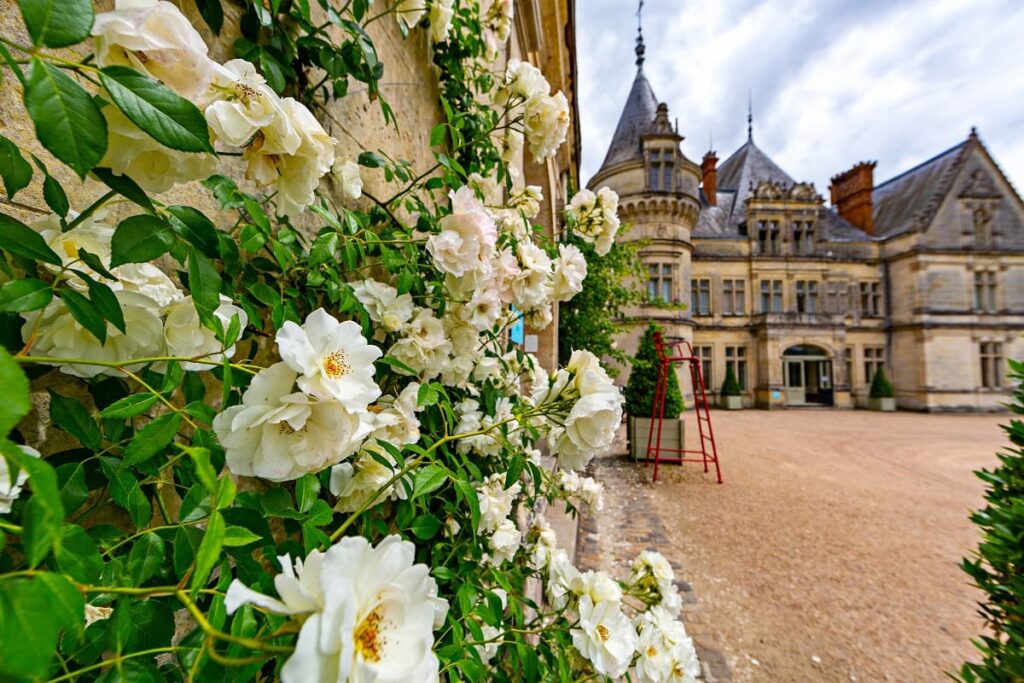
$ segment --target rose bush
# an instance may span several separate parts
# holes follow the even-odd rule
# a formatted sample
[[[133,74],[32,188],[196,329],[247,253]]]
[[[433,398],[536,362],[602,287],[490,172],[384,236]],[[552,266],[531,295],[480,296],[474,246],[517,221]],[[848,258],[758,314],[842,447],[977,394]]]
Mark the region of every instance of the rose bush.
[[[578,472],[611,443],[622,415],[622,398],[594,354],[576,349],[566,367],[550,373],[505,334],[519,315],[539,329],[552,322],[552,306],[580,292],[589,267],[580,248],[544,238],[532,224],[543,200],[540,188],[524,186],[512,161],[525,146],[536,161],[552,156],[567,136],[569,104],[532,64],[497,61],[511,30],[511,1],[402,0],[371,16],[369,1],[247,3],[233,60],[215,63],[199,34],[175,4],[161,0],[117,0],[113,10],[96,14],[90,0],[20,0],[32,46],[3,39],[0,56],[22,91],[39,145],[77,174],[97,201],[77,208],[38,156],[0,135],[0,173],[9,199],[39,175],[50,215],[28,223],[0,213],[0,314],[6,324],[0,356],[0,549],[0,678],[7,680],[234,680],[335,681],[534,680],[632,676],[641,681],[693,680],[698,669],[669,565],[658,554],[643,554],[625,579],[574,569],[543,516],[548,502],[599,511],[601,486]],[[354,161],[342,158],[315,113],[325,99],[345,97],[349,79],[363,81],[389,121],[392,110],[376,88],[383,69],[364,25],[390,14],[403,31],[429,30],[447,120],[429,132],[437,164],[422,170],[367,149]],[[618,228],[615,194],[604,189],[569,206],[566,227],[605,254]],[[221,208],[214,218],[190,206],[167,204],[162,191],[199,179]],[[358,205],[367,172],[382,172],[395,194]],[[225,19],[219,0],[200,0],[198,9],[216,33]],[[45,430],[27,419],[32,381],[35,405],[49,412]],[[241,156],[248,185],[229,175],[228,155]],[[341,190],[332,196],[321,184],[330,172]]]

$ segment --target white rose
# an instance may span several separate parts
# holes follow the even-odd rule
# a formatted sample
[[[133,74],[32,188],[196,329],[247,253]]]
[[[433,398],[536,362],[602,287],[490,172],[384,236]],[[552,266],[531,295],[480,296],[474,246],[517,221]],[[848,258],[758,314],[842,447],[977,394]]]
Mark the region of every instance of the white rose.
[[[560,548],[553,548],[550,553],[548,563],[548,574],[546,586],[546,595],[548,602],[557,609],[563,609],[568,603],[569,599],[572,595],[570,588],[573,581],[579,574],[578,570],[572,565],[565,550]]]
[[[213,362],[219,362],[234,355],[235,349],[234,345],[224,350],[215,333],[202,325],[192,297],[188,296],[167,306],[164,327],[164,334],[168,355],[201,359]],[[243,309],[234,305],[228,297],[221,295],[221,302],[214,314],[221,322],[226,332],[233,318],[237,317],[240,324],[239,337],[249,321]],[[205,371],[213,369],[214,365],[207,363],[183,362],[182,367],[189,371]]]
[[[405,490],[399,481],[386,488],[386,484],[395,474],[395,461],[386,450],[371,445],[364,448],[353,462],[341,462],[331,468],[329,488],[332,494],[338,497],[336,509],[343,512],[355,512],[368,503],[372,505],[397,496],[398,493]],[[381,459],[389,463],[390,467],[383,464]]]
[[[177,184],[208,178],[217,170],[217,160],[213,155],[205,153],[187,153],[165,147],[137,127],[115,105],[107,105],[101,110],[107,122],[108,143],[106,152],[99,165],[108,167],[117,175],[127,175],[149,193],[164,193]]]
[[[303,393],[293,391],[298,375],[284,363],[277,363],[257,374],[243,396],[241,404],[227,408],[214,419],[213,428],[226,453],[228,469],[236,475],[259,477],[273,481],[290,481],[309,473],[322,471],[356,452],[372,427],[359,416],[335,401],[318,402]]]
[[[22,339],[27,343],[34,331],[38,334],[29,355],[111,362],[124,361],[126,370],[135,371],[142,367],[143,363],[130,363],[132,359],[159,356],[163,349],[163,328],[159,315],[160,307],[151,299],[138,293],[121,290],[114,292],[122,311],[126,326],[126,334],[107,322],[107,337],[104,345],[77,322],[59,299],[55,299],[43,310],[24,313],[25,323],[22,328]],[[121,375],[116,368],[82,363],[60,364],[61,371],[74,376],[86,378],[103,374]]]
[[[424,380],[431,379],[442,373],[453,345],[447,338],[441,321],[434,317],[432,309],[424,308],[407,324],[402,327],[402,338],[392,345],[387,355],[408,366]]]
[[[451,26],[451,21],[454,15],[453,0],[435,0],[430,8],[429,19],[430,24],[431,36],[434,42],[441,42],[446,38]]]
[[[479,532],[484,533],[494,532],[506,518],[510,515],[515,498],[519,495],[521,488],[518,482],[507,489],[504,488],[504,474],[496,473],[486,478],[477,488],[480,509]]]
[[[336,163],[334,167],[334,173],[341,187],[343,196],[348,199],[359,199],[362,195],[362,189],[363,183],[358,163],[350,160],[340,163]]]
[[[288,367],[302,375],[297,382],[302,391],[319,399],[339,401],[349,411],[362,411],[382,394],[373,378],[375,372],[374,361],[382,355],[380,349],[367,343],[359,324],[351,321],[340,322],[321,308],[311,313],[301,327],[290,321],[285,322],[277,333],[276,340],[281,358]]]
[[[426,246],[439,270],[457,276],[486,267],[493,252],[497,238],[497,229],[494,221],[469,187],[464,186],[450,194],[453,212],[439,220],[440,232],[428,238]]]
[[[166,274],[158,267],[150,263],[131,263],[114,268],[109,271],[118,278],[117,282],[109,284],[114,289],[120,289],[144,295],[156,302],[161,307],[165,306],[178,299],[182,296],[182,292]]]
[[[533,95],[526,103],[524,118],[525,136],[535,163],[541,163],[546,159],[554,155],[566,138],[570,122],[568,102],[561,91],[552,96],[544,94]]]
[[[605,601],[620,601],[623,595],[621,587],[605,572],[597,571],[588,571],[573,577],[570,583],[570,589],[577,597],[589,596],[595,604]]]
[[[518,247],[519,271],[512,281],[510,287],[513,300],[519,310],[527,310],[539,307],[549,302],[552,294],[551,272],[552,266],[551,259],[542,248],[531,242],[521,242]]]
[[[521,544],[521,533],[512,520],[504,519],[488,540],[490,565],[499,566],[513,559]]]
[[[397,20],[408,29],[416,26],[422,19],[427,11],[427,4],[426,0],[399,0],[395,6],[395,12]]]
[[[19,471],[13,482],[6,458],[0,455],[0,513],[10,513],[13,502],[20,496],[24,484],[28,478],[28,474],[23,468]],[[15,445],[23,454],[31,457],[40,458],[40,453],[35,449],[25,445]]]
[[[637,648],[639,655],[634,670],[637,680],[646,683],[669,681],[673,683],[696,683],[701,669],[692,640],[687,635],[684,625],[661,608],[656,607],[638,615],[634,622],[634,626],[639,635]]]
[[[568,301],[581,291],[587,274],[587,262],[581,251],[574,245],[560,244],[559,249],[559,256],[554,260],[552,294],[557,301]]]
[[[206,120],[213,132],[217,141],[236,147],[242,147],[248,144],[256,134],[285,116],[279,97],[266,83],[253,64],[243,59],[235,59],[215,67],[209,97],[210,102],[204,112]],[[290,143],[282,147],[293,154],[300,144],[299,133],[287,126]]]
[[[603,601],[595,604],[588,594],[581,598],[578,608],[579,616],[578,626],[570,631],[573,644],[580,653],[591,662],[597,672],[609,677],[616,678],[624,674],[632,660],[638,641],[637,634],[632,625],[622,612],[618,601]]]
[[[603,392],[583,396],[574,404],[564,423],[564,431],[557,440],[555,447],[559,466],[565,469],[583,469],[593,457],[609,448],[616,435],[622,416],[622,398],[617,393]]]
[[[613,381],[601,365],[599,360],[592,352],[584,350],[574,350],[565,369],[572,374],[572,387],[582,396],[598,393],[619,393]]]
[[[505,74],[505,85],[504,89],[510,97],[514,96],[524,100],[537,96],[547,96],[550,91],[550,85],[540,70],[532,64],[516,59],[510,59]]]
[[[344,537],[321,556],[314,551],[304,566],[298,566],[299,577],[285,584],[274,583],[284,600],[278,600],[251,591],[236,579],[229,588],[225,606],[229,614],[248,602],[281,614],[305,615],[294,651],[281,670],[282,683],[306,683],[310,681],[374,681],[378,683],[438,680],[439,661],[433,651],[433,630],[442,623],[449,605],[437,596],[437,586],[425,564],[415,564],[415,546],[393,534],[374,547],[362,536]]]
[[[208,49],[198,32],[176,6],[170,2],[151,0],[117,0],[114,11],[97,14],[92,28],[97,66],[126,65],[151,76],[187,99],[194,99],[205,89],[210,80],[213,63],[207,58]]]
[[[349,283],[353,290],[355,296],[366,309],[372,321],[379,324],[383,332],[388,333],[397,331],[411,319],[414,308],[412,297],[408,293],[399,295],[395,287],[370,279]]]

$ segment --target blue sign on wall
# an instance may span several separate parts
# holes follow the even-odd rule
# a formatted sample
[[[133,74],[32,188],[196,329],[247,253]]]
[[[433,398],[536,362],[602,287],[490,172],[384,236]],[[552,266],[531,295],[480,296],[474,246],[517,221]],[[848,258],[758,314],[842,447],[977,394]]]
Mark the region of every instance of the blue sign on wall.
[[[509,327],[509,337],[512,342],[521,346],[524,342],[525,328],[522,315],[518,315],[518,312],[513,305],[511,309],[517,316],[517,320]]]

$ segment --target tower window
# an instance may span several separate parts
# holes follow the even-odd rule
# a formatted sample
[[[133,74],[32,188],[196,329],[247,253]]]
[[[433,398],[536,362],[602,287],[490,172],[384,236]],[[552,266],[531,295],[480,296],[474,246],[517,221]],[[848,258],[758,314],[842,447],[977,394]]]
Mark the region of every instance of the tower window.
[[[673,288],[672,265],[665,263],[648,264],[649,279],[648,280],[648,301],[658,301],[669,302],[674,300]]]
[[[989,270],[983,270],[974,272],[974,310],[987,313],[994,313],[997,311],[996,304],[996,272]]]
[[[649,167],[648,171],[649,175],[648,180],[650,192],[671,192],[675,190],[674,174],[675,156],[673,150],[652,150],[648,153]]]
[[[981,385],[985,388],[1000,388],[1002,384],[1002,344],[998,342],[990,342],[981,342],[979,346],[981,367]]]

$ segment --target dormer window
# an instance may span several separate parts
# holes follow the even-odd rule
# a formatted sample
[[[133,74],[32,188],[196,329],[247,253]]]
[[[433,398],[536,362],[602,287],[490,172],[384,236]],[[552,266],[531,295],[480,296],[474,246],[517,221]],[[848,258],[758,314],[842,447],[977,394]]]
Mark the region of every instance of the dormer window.
[[[792,228],[793,253],[800,255],[808,255],[813,254],[814,248],[814,228],[812,222],[793,221]]]
[[[670,149],[655,149],[648,152],[648,183],[650,192],[675,192],[675,152]]]

